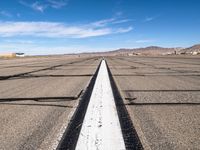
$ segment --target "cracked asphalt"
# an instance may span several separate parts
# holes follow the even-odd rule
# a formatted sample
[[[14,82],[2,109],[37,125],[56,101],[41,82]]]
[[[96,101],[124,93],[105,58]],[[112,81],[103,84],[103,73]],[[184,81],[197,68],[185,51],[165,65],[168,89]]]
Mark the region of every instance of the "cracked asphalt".
[[[80,92],[86,88],[100,61],[98,58],[75,57],[59,56],[50,57],[39,57],[4,60],[0,60],[0,76],[11,76],[24,73],[28,74],[0,80],[0,134],[0,149],[4,150],[13,149],[21,149],[19,150],[28,149],[52,149],[56,147],[64,131],[67,126],[71,116],[76,107],[80,98],[76,99],[79,96]],[[47,69],[53,66],[59,66],[52,69]],[[28,72],[34,72],[32,73],[27,73]]]
[[[107,61],[116,82],[123,96],[125,104],[127,108],[135,128],[142,143],[145,149],[188,149],[199,149],[200,145],[200,68],[200,57],[184,56],[141,57],[108,57]]]

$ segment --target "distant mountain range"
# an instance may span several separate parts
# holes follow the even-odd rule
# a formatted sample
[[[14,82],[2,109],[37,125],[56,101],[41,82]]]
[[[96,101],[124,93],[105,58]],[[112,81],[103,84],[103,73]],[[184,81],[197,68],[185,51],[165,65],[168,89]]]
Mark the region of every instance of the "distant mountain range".
[[[122,48],[117,50],[112,51],[113,54],[113,52],[116,53],[122,53],[120,54],[126,53],[134,55],[156,55],[165,54],[169,54],[176,53],[176,52],[181,50],[183,48],[166,48],[155,46],[149,46],[151,47],[140,48],[126,49]]]
[[[122,48],[115,50],[107,52],[106,51],[107,55],[109,52],[109,54],[118,55],[165,55],[182,54],[200,54],[200,44],[187,48],[183,48],[179,47],[173,48],[167,48],[155,46],[151,46],[142,48],[134,48],[132,49]]]
[[[142,48],[122,48],[115,50],[103,52],[87,53],[83,53],[81,54],[100,55],[130,55],[128,56],[135,55],[165,55],[182,54],[190,54],[195,55],[200,54],[200,44],[187,48],[176,47],[174,48],[167,48],[155,46],[151,46]]]

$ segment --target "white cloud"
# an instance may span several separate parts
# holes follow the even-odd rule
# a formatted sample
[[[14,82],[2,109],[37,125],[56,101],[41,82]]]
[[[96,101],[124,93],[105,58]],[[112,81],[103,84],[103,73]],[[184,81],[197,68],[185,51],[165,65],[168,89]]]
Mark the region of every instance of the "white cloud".
[[[130,27],[132,26],[120,28],[102,27],[95,27],[92,25],[93,23],[83,25],[75,26],[70,26],[63,23],[55,22],[0,22],[0,37],[7,37],[26,36],[42,37],[57,38],[82,38],[98,36],[113,34],[120,33],[125,33],[130,31],[134,28]]]
[[[54,8],[58,9],[63,7],[67,5],[67,0],[48,0],[40,1],[36,1],[32,3],[27,3],[26,1],[22,0],[20,0],[19,3],[25,6],[33,9],[40,12],[44,12],[45,9],[50,8]]]

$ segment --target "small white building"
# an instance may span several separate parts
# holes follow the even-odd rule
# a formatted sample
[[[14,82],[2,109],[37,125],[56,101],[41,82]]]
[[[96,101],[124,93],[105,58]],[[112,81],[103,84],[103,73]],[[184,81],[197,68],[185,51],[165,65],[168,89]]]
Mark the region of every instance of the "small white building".
[[[16,57],[25,57],[25,54],[23,53],[16,53]]]

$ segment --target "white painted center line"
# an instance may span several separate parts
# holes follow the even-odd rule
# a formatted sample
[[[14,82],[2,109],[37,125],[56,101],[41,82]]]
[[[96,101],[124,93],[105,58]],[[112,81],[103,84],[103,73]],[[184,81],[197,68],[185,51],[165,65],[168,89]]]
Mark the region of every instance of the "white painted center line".
[[[89,103],[83,123],[78,140],[76,147],[76,150],[111,150],[125,150],[125,146],[122,133],[121,130],[118,116],[114,100],[114,98],[111,86],[109,79],[108,71],[106,65],[105,60],[102,60],[102,61],[96,80],[92,94]]]

